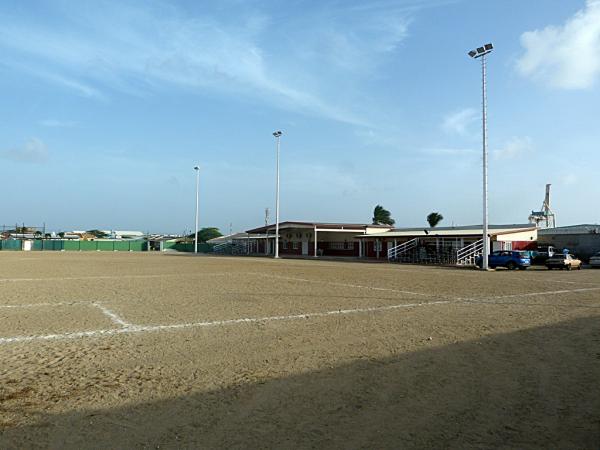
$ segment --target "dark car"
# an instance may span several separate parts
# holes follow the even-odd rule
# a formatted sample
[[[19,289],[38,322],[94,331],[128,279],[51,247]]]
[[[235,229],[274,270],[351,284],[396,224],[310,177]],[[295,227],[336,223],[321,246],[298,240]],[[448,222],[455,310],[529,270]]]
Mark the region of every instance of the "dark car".
[[[600,268],[600,252],[598,252],[592,256],[589,260],[589,263],[592,268]]]
[[[493,251],[488,257],[488,266],[491,268],[504,267],[510,270],[519,269],[523,270],[531,266],[531,260],[528,253],[524,251],[509,251],[504,250],[500,251]],[[476,266],[481,268],[483,259],[480,255],[475,262]]]

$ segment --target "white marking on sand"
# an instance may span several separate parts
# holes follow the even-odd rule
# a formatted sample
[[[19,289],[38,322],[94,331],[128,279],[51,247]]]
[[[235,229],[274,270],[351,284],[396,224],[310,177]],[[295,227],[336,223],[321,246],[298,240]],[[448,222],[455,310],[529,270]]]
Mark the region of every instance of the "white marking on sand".
[[[393,305],[374,307],[350,309],[344,309],[321,312],[305,313],[290,315],[270,316],[254,318],[243,318],[178,324],[141,326],[128,324],[122,328],[97,330],[57,334],[20,336],[0,338],[0,345],[5,344],[36,341],[45,341],[75,339],[88,337],[105,336],[134,333],[153,332],[194,328],[224,326],[248,323],[265,323],[275,321],[290,321],[339,315],[367,313],[373,313],[394,310],[402,308],[408,308],[452,303],[450,301],[437,301],[433,302],[429,302]]]
[[[253,275],[266,277],[271,278],[287,280],[329,285],[333,286],[337,286],[371,290],[391,292],[413,295],[429,297],[436,297],[437,295],[421,293],[417,292],[387,288],[359,285],[344,283],[327,281],[323,280],[313,280],[309,279],[292,277],[268,274],[258,273],[247,273]]]
[[[72,302],[64,302],[46,303],[48,302],[42,303],[25,304],[5,305],[0,305],[0,308],[27,308],[44,307],[67,306],[72,306],[84,304],[88,304],[88,302],[76,301]]]
[[[233,275],[230,273],[225,272],[223,273],[187,273],[165,274],[132,275],[117,275],[95,276],[60,277],[34,278],[0,278],[0,282],[27,282],[50,281],[61,281],[84,280],[92,280],[99,279],[97,280],[112,279],[135,279],[158,278],[171,277],[194,276],[216,276]]]
[[[583,288],[567,290],[544,291],[525,293],[513,294],[497,296],[486,297],[478,298],[465,298],[462,300],[469,302],[473,302],[475,301],[482,302],[490,300],[495,300],[511,298],[519,298],[536,296],[565,294],[585,292],[596,291],[600,290],[600,287],[591,287],[589,288]]]
[[[153,332],[194,328],[225,326],[247,323],[265,323],[275,321],[290,321],[339,315],[382,312],[407,308],[436,305],[455,304],[484,303],[495,300],[510,298],[520,298],[532,296],[553,295],[598,291],[600,287],[594,288],[584,288],[569,290],[546,291],[477,298],[456,298],[449,300],[402,304],[352,309],[343,309],[321,312],[303,313],[299,314],[261,317],[255,318],[245,318],[163,325],[151,325],[145,326],[129,324],[111,311],[97,303],[91,303],[98,307],[114,321],[123,328],[95,330],[57,334],[18,336],[0,338],[0,345],[6,344],[37,341],[63,340],[136,333]]]
[[[133,325],[129,323],[124,320],[114,312],[107,308],[103,305],[99,303],[93,302],[95,303],[91,303],[91,304],[99,309],[108,317],[115,323],[123,327],[124,328],[129,328]]]

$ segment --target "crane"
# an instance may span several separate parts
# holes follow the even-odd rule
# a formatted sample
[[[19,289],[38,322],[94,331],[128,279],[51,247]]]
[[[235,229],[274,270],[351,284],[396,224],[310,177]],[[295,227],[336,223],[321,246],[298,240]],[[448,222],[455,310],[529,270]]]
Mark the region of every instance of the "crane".
[[[550,208],[550,190],[551,184],[546,184],[546,188],[545,197],[540,211],[532,211],[529,217],[529,222],[536,225],[539,228],[556,228],[555,216],[554,212]]]

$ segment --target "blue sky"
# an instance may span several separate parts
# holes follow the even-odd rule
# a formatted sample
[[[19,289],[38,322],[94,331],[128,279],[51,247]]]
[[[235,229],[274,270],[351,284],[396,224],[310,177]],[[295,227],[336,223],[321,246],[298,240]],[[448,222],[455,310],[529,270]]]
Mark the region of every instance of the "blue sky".
[[[275,144],[272,131],[282,129],[281,220],[369,222],[375,204],[385,205],[400,226],[424,226],[427,213],[439,210],[445,217],[443,225],[481,223],[480,66],[465,53],[490,40],[496,47],[489,61],[490,220],[494,223],[521,223],[542,203],[545,183],[553,183],[552,201],[559,225],[600,221],[599,145],[600,65],[600,2],[596,0],[462,1],[457,0],[289,1],[284,2],[225,0],[212,2],[58,1],[4,1],[0,7],[0,92],[0,152],[4,189],[2,223],[46,224],[50,229],[138,229],[156,232],[179,232],[193,227],[195,184],[193,165],[201,165],[201,225],[236,231],[262,224],[265,206],[275,210]]]

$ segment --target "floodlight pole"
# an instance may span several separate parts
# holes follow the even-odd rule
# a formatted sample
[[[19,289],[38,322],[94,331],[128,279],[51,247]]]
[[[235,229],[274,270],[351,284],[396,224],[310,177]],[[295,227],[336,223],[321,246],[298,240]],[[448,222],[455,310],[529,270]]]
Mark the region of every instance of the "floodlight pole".
[[[482,72],[482,131],[483,171],[482,181],[483,199],[482,253],[482,269],[487,271],[488,267],[489,246],[488,225],[488,159],[487,136],[487,63],[486,56],[491,52],[493,48],[492,44],[488,44],[475,50],[469,52],[469,56],[473,58],[481,58]]]
[[[283,132],[277,131],[272,134],[276,139],[276,222],[275,245],[275,249],[274,258],[279,258],[279,216],[280,194],[280,138]]]
[[[488,232],[488,159],[487,136],[487,80],[486,53],[481,57],[482,67],[482,121],[483,161],[483,243],[483,251],[482,266],[483,270],[488,270],[489,241]]]
[[[199,219],[198,221],[199,207],[199,170],[200,170],[199,166],[195,166],[194,169],[196,172],[196,193],[195,216],[195,223],[194,246],[194,253],[197,254],[198,250],[198,225]]]

